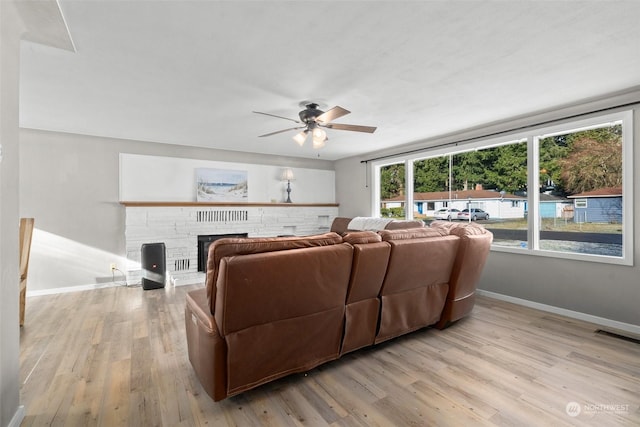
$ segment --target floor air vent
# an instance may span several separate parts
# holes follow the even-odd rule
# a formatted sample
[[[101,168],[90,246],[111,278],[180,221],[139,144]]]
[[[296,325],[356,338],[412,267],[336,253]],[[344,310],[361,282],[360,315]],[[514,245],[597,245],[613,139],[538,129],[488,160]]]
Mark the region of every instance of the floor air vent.
[[[640,338],[636,338],[620,334],[615,332],[599,329],[595,331],[598,334],[604,335],[615,338],[631,342],[636,344],[640,344]]]

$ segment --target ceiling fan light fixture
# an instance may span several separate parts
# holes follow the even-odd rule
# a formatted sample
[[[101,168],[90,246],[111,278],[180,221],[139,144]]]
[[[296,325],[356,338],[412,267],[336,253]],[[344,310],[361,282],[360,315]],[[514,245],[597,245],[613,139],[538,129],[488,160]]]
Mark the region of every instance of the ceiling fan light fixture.
[[[326,141],[328,141],[328,138],[323,139],[325,140],[313,140],[313,147],[314,149],[318,149],[322,148],[326,145]]]
[[[314,145],[317,144],[322,143],[324,146],[324,142],[327,138],[326,132],[322,129],[318,127],[315,127],[312,132],[312,136]]]
[[[333,120],[350,113],[350,111],[338,106],[336,106],[326,111],[320,110],[318,104],[314,103],[310,103],[304,102],[305,109],[298,113],[300,120],[291,119],[274,114],[254,111],[254,113],[290,120],[302,125],[297,127],[272,132],[259,136],[264,137],[275,135],[293,130],[304,129],[293,137],[294,141],[301,146],[303,146],[310,132],[312,137],[313,148],[318,149],[324,147],[328,139],[326,132],[323,128],[329,128],[337,130],[372,133],[376,130],[377,127],[346,124],[331,123]]]
[[[315,141],[314,139],[313,144],[313,148],[315,149],[319,149],[323,148],[326,144],[325,145],[325,141]]]
[[[298,145],[303,146],[304,142],[305,143],[307,136],[308,130],[304,130],[294,136],[293,139]]]

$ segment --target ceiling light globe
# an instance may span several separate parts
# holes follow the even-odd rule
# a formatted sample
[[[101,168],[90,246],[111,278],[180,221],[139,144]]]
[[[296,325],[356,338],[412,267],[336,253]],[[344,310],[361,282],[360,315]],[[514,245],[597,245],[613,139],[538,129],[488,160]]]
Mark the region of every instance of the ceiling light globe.
[[[322,129],[318,127],[317,127],[313,129],[312,135],[314,142],[319,141],[324,141],[326,138],[326,132]]]
[[[307,131],[306,130],[296,134],[293,138],[293,139],[297,144],[301,146],[305,143],[307,135]]]
[[[314,137],[313,142],[313,147],[314,149],[318,149],[323,148],[326,144],[327,138],[326,138],[322,140],[316,140]]]

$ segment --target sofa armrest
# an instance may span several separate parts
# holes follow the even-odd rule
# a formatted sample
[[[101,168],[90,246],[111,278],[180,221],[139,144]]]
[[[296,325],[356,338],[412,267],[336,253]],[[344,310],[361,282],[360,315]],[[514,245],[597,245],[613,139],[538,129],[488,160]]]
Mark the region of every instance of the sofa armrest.
[[[349,223],[352,219],[353,218],[343,217],[336,217],[333,221],[331,226],[330,231],[342,235],[347,232]]]
[[[189,359],[203,388],[216,402],[227,397],[226,350],[226,343],[220,335],[213,316],[209,311],[209,305],[205,287],[186,294],[185,319],[188,353]]]
[[[460,237],[460,244],[452,273],[446,303],[441,318],[436,326],[441,329],[469,314],[472,310],[474,305],[476,287],[488,258],[493,237],[492,233],[479,224],[459,224],[451,226],[439,222],[434,228],[447,229],[451,234]]]

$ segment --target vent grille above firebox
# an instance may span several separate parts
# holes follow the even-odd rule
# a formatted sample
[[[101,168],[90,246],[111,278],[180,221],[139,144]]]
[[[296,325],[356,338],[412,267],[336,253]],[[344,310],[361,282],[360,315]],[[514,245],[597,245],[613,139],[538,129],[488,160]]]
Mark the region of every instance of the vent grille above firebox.
[[[196,212],[196,222],[207,222],[211,223],[224,222],[244,222],[248,221],[248,210],[200,210]]]
[[[176,259],[174,262],[174,271],[184,271],[189,270],[190,266],[190,260],[187,258],[183,259]]]

